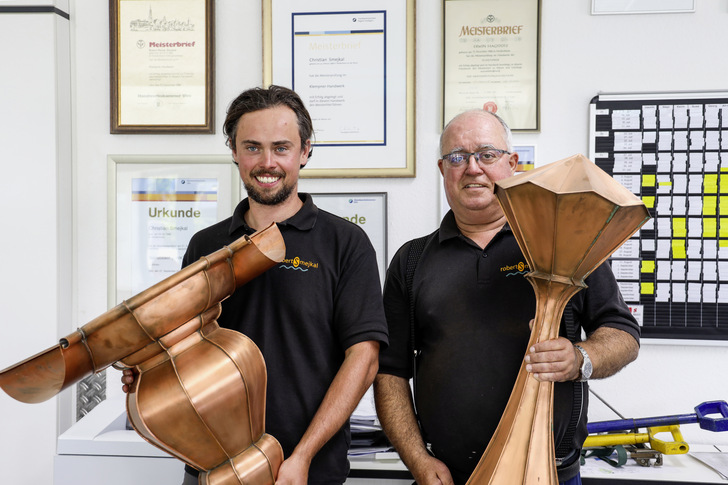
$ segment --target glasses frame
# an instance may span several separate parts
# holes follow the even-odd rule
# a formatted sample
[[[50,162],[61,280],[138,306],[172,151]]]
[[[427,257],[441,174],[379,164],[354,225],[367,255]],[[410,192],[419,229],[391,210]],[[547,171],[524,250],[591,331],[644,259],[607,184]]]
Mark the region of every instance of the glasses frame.
[[[470,159],[470,157],[474,157],[477,162],[487,166],[491,165],[500,159],[503,155],[507,154],[509,155],[513,153],[506,150],[494,148],[486,148],[488,149],[483,149],[476,152],[469,152],[457,151],[445,154],[441,156],[441,160],[447,162],[450,166],[455,167],[465,166]],[[500,155],[490,161],[481,158],[481,154],[486,152],[496,152]],[[459,155],[466,156],[462,162],[455,163],[450,158],[455,155]]]

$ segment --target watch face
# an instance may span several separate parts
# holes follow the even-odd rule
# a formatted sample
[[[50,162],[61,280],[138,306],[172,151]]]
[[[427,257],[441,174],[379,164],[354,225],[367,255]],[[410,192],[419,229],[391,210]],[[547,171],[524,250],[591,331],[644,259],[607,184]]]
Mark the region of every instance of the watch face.
[[[592,373],[593,367],[590,359],[586,351],[582,347],[578,346],[574,346],[579,350],[583,357],[583,361],[580,370],[580,374],[579,380],[584,381],[590,378]]]
[[[586,379],[590,378],[590,377],[592,373],[592,365],[590,360],[585,360],[582,369],[582,377]]]

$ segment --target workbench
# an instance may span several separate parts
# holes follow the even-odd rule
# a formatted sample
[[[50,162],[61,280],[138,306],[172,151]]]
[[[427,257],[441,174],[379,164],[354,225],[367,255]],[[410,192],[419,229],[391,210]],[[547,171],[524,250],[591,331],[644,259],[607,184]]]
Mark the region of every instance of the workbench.
[[[126,429],[126,417],[123,399],[113,398],[103,402],[59,437],[54,466],[54,485],[127,485],[133,483],[139,485],[180,485],[184,464],[143,440],[135,431]],[[688,485],[722,483],[728,485],[728,481],[689,454],[683,455],[663,455],[663,465],[644,467],[638,465],[632,460],[620,468],[613,468],[605,462],[589,457],[581,471],[584,485],[618,485],[649,484]],[[411,485],[411,476],[396,454],[392,452],[350,457],[351,472],[347,485]],[[691,445],[691,452],[703,452],[714,453],[716,457],[728,459],[728,449],[707,445]]]

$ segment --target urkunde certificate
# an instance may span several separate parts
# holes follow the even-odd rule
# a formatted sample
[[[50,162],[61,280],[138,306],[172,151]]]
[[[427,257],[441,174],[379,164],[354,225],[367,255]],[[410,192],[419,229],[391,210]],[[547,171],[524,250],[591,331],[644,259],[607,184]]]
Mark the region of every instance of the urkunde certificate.
[[[119,82],[119,125],[204,125],[206,121],[206,38],[205,3],[197,0],[165,0],[152,2],[129,0],[119,0]]]
[[[131,266],[131,286],[132,294],[136,294],[180,270],[183,257],[190,239],[194,233],[217,222],[218,182],[217,178],[132,178],[131,239],[132,243]]]
[[[486,2],[475,0],[446,0],[445,5],[445,96],[444,117],[446,122],[462,111],[482,107],[485,102],[491,101],[497,104],[497,112],[513,129],[538,130],[538,0],[490,0]]]
[[[386,114],[385,110],[386,78],[385,58],[386,40],[386,15],[382,10],[361,12],[331,13],[293,13],[293,88],[301,97],[311,113],[316,131],[316,145],[386,145]]]

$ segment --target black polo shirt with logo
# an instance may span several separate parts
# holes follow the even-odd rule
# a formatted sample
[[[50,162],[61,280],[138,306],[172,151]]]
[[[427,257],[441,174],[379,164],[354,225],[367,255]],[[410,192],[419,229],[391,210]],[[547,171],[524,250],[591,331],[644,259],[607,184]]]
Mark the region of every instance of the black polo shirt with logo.
[[[524,276],[529,270],[528,265],[507,223],[484,250],[458,232],[453,213],[449,212],[442,221],[440,228],[427,238],[413,281],[417,338],[422,354],[418,357],[415,401],[425,439],[432,445],[433,453],[449,467],[457,483],[466,481],[479,460],[498,424],[515,382],[530,337],[529,322],[535,315],[534,289]],[[406,261],[411,242],[405,244],[392,259],[385,283],[384,302],[389,328],[390,347],[380,354],[380,372],[410,379],[412,373],[409,346],[410,330],[408,301],[405,282]],[[587,335],[602,325],[622,329],[639,340],[639,328],[622,298],[608,263],[603,264],[586,279],[587,289],[579,292],[572,298],[574,314]],[[557,447],[566,430],[574,402],[574,383],[555,383],[554,435]],[[573,447],[579,449],[586,435],[586,402]],[[559,331],[565,336],[563,323]]]
[[[221,326],[242,332],[255,342],[264,356],[268,373],[267,394],[266,432],[278,439],[287,458],[306,430],[343,361],[346,348],[363,341],[376,340],[385,348],[388,342],[387,327],[382,306],[382,293],[374,249],[364,231],[354,224],[315,207],[309,194],[298,194],[305,204],[294,216],[278,225],[286,245],[285,260],[238,289],[222,303],[222,312],[218,322]],[[243,222],[250,203],[245,199],[237,206],[232,217],[200,231],[192,237],[182,265],[187,265],[254,231]],[[343,483],[348,473],[347,453],[350,441],[348,422],[314,458],[309,474],[310,483],[329,481]]]

